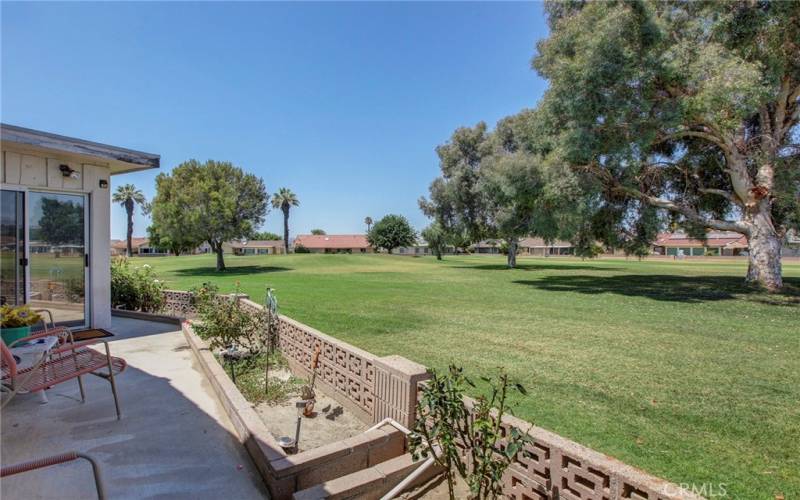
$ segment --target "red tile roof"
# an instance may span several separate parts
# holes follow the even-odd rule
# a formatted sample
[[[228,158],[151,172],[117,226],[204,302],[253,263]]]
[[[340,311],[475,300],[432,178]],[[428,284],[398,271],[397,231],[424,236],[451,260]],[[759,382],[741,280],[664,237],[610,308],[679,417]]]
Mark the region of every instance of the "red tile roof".
[[[705,242],[690,237],[684,233],[660,233],[654,244],[655,246],[674,247],[716,247],[739,248],[747,248],[748,244],[745,236],[738,233],[725,231],[712,231],[707,234],[707,238]]]
[[[294,241],[295,246],[301,245],[306,248],[311,249],[323,249],[327,248],[332,249],[369,248],[370,246],[365,235],[299,235]]]
[[[143,237],[133,237],[131,241],[132,241],[132,248],[136,248],[140,246],[147,245],[149,242],[149,238]],[[125,239],[120,240],[111,240],[111,247],[117,249],[127,249],[127,243]]]

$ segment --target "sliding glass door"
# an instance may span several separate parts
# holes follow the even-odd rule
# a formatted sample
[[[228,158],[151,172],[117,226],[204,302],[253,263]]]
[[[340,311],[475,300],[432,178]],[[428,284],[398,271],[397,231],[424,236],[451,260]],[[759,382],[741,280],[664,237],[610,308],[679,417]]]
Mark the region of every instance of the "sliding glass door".
[[[81,326],[87,324],[88,312],[87,292],[88,274],[88,199],[86,195],[48,192],[4,190],[0,190],[0,300],[2,304],[19,305],[27,303],[36,309],[50,309],[56,323],[69,326]]]
[[[28,246],[29,264],[28,299],[32,307],[50,310],[58,324],[77,326],[87,324],[86,294],[88,255],[86,245],[88,230],[88,205],[86,195],[28,191]]]
[[[0,304],[18,305],[25,303],[25,256],[24,195],[21,191],[1,190],[0,195]]]

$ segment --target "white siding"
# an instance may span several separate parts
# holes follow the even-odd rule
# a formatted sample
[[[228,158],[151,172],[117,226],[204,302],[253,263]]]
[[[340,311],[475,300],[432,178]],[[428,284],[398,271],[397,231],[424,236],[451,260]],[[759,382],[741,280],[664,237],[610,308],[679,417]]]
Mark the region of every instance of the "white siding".
[[[4,150],[2,154],[2,187],[12,189],[41,188],[68,193],[87,193],[89,202],[89,238],[90,268],[88,285],[89,295],[89,322],[92,327],[107,328],[111,326],[110,293],[110,193],[109,182],[104,189],[99,187],[100,180],[109,181],[110,169],[107,165],[95,165],[76,162],[69,158],[53,154],[43,154],[39,155],[23,152]],[[81,174],[78,179],[64,177],[59,168],[61,164],[66,164]]]

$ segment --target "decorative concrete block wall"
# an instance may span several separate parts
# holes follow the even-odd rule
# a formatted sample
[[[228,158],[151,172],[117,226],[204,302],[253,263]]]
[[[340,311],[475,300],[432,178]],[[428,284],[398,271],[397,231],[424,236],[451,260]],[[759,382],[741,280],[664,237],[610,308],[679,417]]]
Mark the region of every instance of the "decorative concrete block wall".
[[[429,378],[429,374],[426,368],[401,356],[392,355],[375,360],[374,415],[374,421],[377,422],[385,418],[391,418],[408,428],[412,427],[416,419],[416,408],[419,383]]]
[[[278,329],[278,346],[294,373],[307,378],[312,377],[311,364],[315,351],[319,349],[316,383],[327,393],[363,420],[376,423],[389,416],[406,426],[412,426],[415,412],[417,387],[419,382],[429,377],[425,367],[400,356],[378,357],[285,316],[280,315]],[[263,310],[261,305],[246,299],[241,299],[242,307],[260,315]]]
[[[670,483],[513,416],[504,416],[503,425],[506,436],[513,426],[531,436],[533,441],[521,450],[504,476],[504,494],[515,500],[563,499],[568,500],[671,500],[700,498]],[[420,384],[429,377],[425,367],[400,356],[378,357],[285,316],[279,318],[278,345],[294,373],[307,378],[311,376],[310,365],[315,349],[321,349],[316,382],[325,392],[366,421],[378,422],[389,416],[409,428],[415,422],[417,397]],[[189,292],[166,291],[167,312],[184,318],[195,313]],[[263,317],[263,307],[241,295],[240,302],[244,309]],[[465,402],[469,407],[474,402],[468,397]],[[506,444],[501,442],[499,452]]]
[[[320,352],[316,377],[316,381],[328,393],[349,409],[357,413],[361,419],[370,422],[374,420],[375,369],[376,357],[365,351],[361,350],[284,316],[280,316],[279,327],[279,347],[285,358],[289,360],[292,371],[306,378],[312,377],[311,364],[315,352],[318,348]]]
[[[171,290],[164,290],[163,294],[164,300],[164,308],[163,313],[182,318],[192,317],[197,314],[197,310],[193,302],[193,294],[187,291]]]

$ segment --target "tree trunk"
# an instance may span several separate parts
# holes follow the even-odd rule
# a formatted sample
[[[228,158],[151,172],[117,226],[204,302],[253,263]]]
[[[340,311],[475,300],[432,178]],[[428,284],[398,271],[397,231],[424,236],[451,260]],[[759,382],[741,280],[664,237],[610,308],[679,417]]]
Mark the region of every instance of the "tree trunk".
[[[289,227],[288,223],[289,217],[289,211],[288,207],[283,208],[284,220],[284,239],[285,253],[288,254],[289,252]]]
[[[514,237],[508,239],[508,244],[507,267],[510,268],[516,268],[516,259],[518,244],[518,239]]]
[[[781,251],[782,243],[780,236],[775,231],[768,211],[764,209],[755,215],[752,221],[750,233],[748,237],[748,258],[749,262],[746,280],[748,283],[760,286],[771,292],[778,291],[783,287],[782,276]]]
[[[437,248],[435,254],[436,252],[436,256],[437,260],[442,260],[442,250]]]
[[[220,272],[221,271],[225,271],[226,267],[225,266],[223,255],[223,248],[221,243],[217,245],[212,245],[212,249],[213,248],[216,254],[216,271]]]
[[[132,200],[127,200],[125,204],[127,215],[127,247],[126,249],[127,257],[132,257],[132,245],[133,223],[133,204]]]

